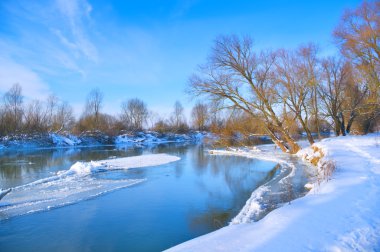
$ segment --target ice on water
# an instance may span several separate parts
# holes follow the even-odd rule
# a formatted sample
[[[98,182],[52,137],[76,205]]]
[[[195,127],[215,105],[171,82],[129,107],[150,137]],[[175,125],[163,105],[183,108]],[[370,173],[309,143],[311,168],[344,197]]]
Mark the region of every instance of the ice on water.
[[[100,172],[108,172],[116,170],[126,170],[132,168],[137,168],[155,166],[161,165],[179,160],[178,157],[165,154],[152,154],[139,156],[87,162],[77,162],[67,170],[59,171],[56,175],[35,181],[31,183],[13,188],[12,193],[8,194],[0,206],[0,219],[5,219],[20,215],[42,211],[67,205],[98,196],[105,193],[130,186],[145,180],[146,179],[128,179],[124,178],[118,179],[114,179],[100,178],[94,175]]]

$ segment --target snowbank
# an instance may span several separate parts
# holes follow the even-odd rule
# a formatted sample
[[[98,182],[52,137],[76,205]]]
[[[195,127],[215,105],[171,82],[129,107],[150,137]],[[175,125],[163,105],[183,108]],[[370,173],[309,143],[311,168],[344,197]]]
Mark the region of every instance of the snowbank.
[[[162,134],[155,132],[150,131],[148,132],[139,132],[135,134],[125,134],[117,136],[115,140],[115,144],[122,145],[147,145],[163,143],[169,143],[190,142],[198,142],[204,139],[205,134],[200,132],[196,132],[187,134],[174,134],[172,133]]]
[[[258,222],[234,225],[229,226],[179,245],[170,249],[170,251],[380,251],[380,134],[374,134],[366,136],[353,136],[330,138],[313,145],[321,150],[323,154],[317,152],[319,169],[323,171],[323,162],[333,161],[336,168],[330,179],[314,186],[307,195],[271,212],[264,218]],[[303,157],[307,156],[313,156],[314,151],[309,148],[298,154]]]
[[[67,132],[64,132],[60,134],[56,133],[24,134],[20,134],[5,136],[0,138],[0,150],[15,149],[49,148],[60,147],[85,146],[118,145],[125,147],[138,147],[149,146],[157,144],[172,143],[197,143],[202,141],[204,137],[211,136],[211,133],[199,132],[193,132],[185,134],[180,134],[168,133],[162,134],[152,131],[144,132],[140,132],[132,134],[125,134],[114,137],[105,134],[99,131],[89,132],[85,132],[78,136],[73,135]]]
[[[73,135],[66,135],[66,136],[54,133],[51,133],[49,134],[51,138],[53,143],[57,146],[72,146],[79,145],[82,141],[77,137]]]

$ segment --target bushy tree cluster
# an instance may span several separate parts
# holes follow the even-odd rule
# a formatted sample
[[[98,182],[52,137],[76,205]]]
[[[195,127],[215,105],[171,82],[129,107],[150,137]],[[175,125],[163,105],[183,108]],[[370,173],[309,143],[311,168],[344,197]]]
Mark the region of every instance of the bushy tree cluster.
[[[73,111],[71,107],[67,102],[61,101],[54,95],[49,96],[46,101],[34,100],[30,101],[28,104],[24,104],[24,98],[22,94],[22,87],[18,84],[14,84],[3,96],[2,103],[0,109],[0,134],[5,135],[19,133],[31,133],[56,132],[65,130],[69,130],[73,127],[74,123]]]

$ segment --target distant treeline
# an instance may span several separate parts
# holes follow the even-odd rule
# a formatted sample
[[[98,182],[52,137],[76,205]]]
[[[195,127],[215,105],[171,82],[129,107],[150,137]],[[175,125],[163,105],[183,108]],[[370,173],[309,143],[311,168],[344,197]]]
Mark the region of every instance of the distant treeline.
[[[174,110],[170,117],[166,119],[161,118],[148,109],[146,103],[137,98],[128,100],[121,104],[121,111],[118,116],[114,116],[107,114],[102,111],[103,103],[103,94],[100,89],[94,89],[87,96],[84,110],[81,116],[77,120],[74,116],[73,110],[69,103],[62,101],[56,96],[51,94],[45,101],[35,100],[25,103],[22,88],[19,84],[15,84],[3,95],[0,110],[0,133],[2,136],[15,134],[28,133],[67,132],[78,134],[88,131],[100,131],[112,135],[116,135],[123,131],[139,131],[145,129],[150,129],[165,132],[170,131],[180,133],[187,132],[190,128],[185,119],[183,107],[180,102],[176,102],[174,106]],[[195,125],[198,130],[204,130],[206,126],[202,125]]]
[[[189,120],[185,117],[183,105],[178,101],[174,102],[173,111],[166,118],[150,110],[144,101],[137,98],[127,100],[121,103],[118,117],[102,112],[104,94],[97,88],[92,90],[87,96],[84,110],[80,117],[76,119],[71,105],[54,95],[50,95],[46,100],[33,100],[25,103],[20,84],[15,84],[3,95],[0,105],[0,136],[20,134],[51,133],[70,133],[78,135],[82,133],[99,131],[111,135],[116,135],[127,132],[134,132],[146,130],[151,130],[161,133],[186,133],[193,130],[208,131],[222,135],[229,139],[238,136],[248,136],[253,134],[266,135],[263,124],[260,120],[253,120],[249,114],[239,109],[221,109],[219,103],[206,103],[198,102],[193,106]],[[301,136],[302,128],[294,123],[291,130],[293,136]],[[322,119],[320,130],[324,132],[330,131],[330,124]]]
[[[87,95],[85,105],[84,111],[77,120],[74,116],[73,109],[69,103],[61,100],[56,95],[51,95],[45,100],[33,100],[26,103],[22,92],[22,87],[18,84],[14,84],[3,96],[0,105],[0,136],[19,134],[24,134],[47,133],[51,132],[58,133],[71,133],[79,135],[84,132],[89,132],[99,131],[111,135],[115,135],[127,132],[135,132],[145,130],[151,130],[163,133],[186,133],[192,130],[197,130],[201,131],[212,130],[215,132],[220,132],[226,129],[230,129],[230,134],[239,129],[238,124],[245,118],[245,114],[224,112],[218,110],[217,106],[205,103],[197,102],[192,109],[191,114],[191,118],[189,120],[185,117],[183,105],[178,101],[174,102],[173,110],[169,116],[165,118],[149,110],[145,102],[137,98],[127,100],[121,103],[120,108],[120,112],[118,116],[112,116],[102,111],[104,94],[99,88],[94,89]],[[247,131],[254,132],[255,128],[251,128]],[[231,128],[231,124],[236,125]]]

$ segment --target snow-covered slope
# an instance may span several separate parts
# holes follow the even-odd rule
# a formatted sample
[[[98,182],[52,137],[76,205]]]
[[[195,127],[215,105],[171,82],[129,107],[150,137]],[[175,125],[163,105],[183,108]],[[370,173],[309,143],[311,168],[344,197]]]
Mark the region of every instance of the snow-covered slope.
[[[200,237],[174,247],[170,251],[380,251],[380,134],[374,134],[366,136],[351,136],[326,139],[316,144],[314,149],[320,149],[324,156],[319,161],[319,165],[328,161],[333,161],[336,169],[332,176],[329,180],[317,185],[304,197],[273,211],[260,221],[253,223],[231,225],[209,234]],[[321,154],[309,148],[298,154],[304,157],[308,154],[309,158],[314,155],[320,158]]]

